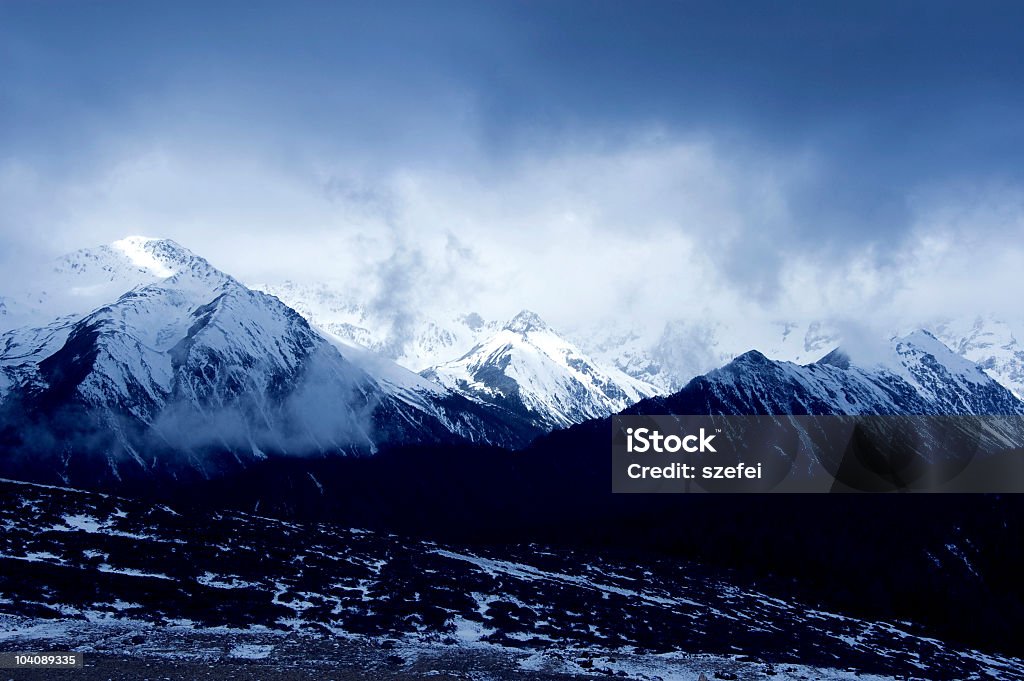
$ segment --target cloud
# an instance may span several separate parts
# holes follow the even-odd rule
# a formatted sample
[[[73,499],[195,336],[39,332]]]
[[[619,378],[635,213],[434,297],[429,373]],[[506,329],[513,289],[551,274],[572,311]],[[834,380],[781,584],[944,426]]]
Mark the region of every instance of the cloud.
[[[654,4],[641,10],[597,4],[571,10],[548,4],[454,3],[444,11],[410,6],[303,3],[210,8],[186,2],[152,6],[77,5],[57,14],[34,3],[0,5],[0,65],[6,78],[0,117],[0,291],[27,280],[49,256],[137,233],[173,237],[245,281],[257,283],[286,278],[328,280],[371,304],[402,334],[410,315],[440,309],[506,317],[527,306],[563,328],[619,315],[635,326],[675,317],[730,321],[847,317],[884,323],[960,309],[1012,308],[1011,283],[1018,270],[1023,105],[1016,21],[966,6],[924,15],[887,8],[777,7],[749,16],[725,5]]]
[[[890,329],[906,320],[996,310],[1015,315],[1014,286],[1024,261],[1024,201],[1019,187],[986,183],[927,186],[906,192],[901,219],[867,232],[830,224],[827,210],[806,211],[802,204],[809,188],[817,187],[828,163],[817,154],[727,143],[707,134],[686,136],[649,126],[616,141],[579,138],[557,147],[511,155],[498,162],[483,149],[456,164],[419,159],[367,165],[326,155],[283,158],[260,149],[205,148],[200,140],[172,138],[124,146],[135,150],[88,172],[51,178],[27,162],[9,159],[0,166],[0,237],[8,260],[35,261],[28,253],[53,255],[139,233],[173,238],[245,282],[266,283],[287,279],[334,282],[391,324],[393,343],[402,344],[418,314],[477,311],[491,318],[509,317],[523,307],[538,311],[557,327],[574,328],[612,318],[655,329],[669,319],[722,321],[735,328],[781,320],[858,320]]]

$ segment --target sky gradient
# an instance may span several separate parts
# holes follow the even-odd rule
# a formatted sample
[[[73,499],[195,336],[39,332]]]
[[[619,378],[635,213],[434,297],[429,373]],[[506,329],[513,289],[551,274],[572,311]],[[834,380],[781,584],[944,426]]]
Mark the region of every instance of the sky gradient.
[[[501,316],[529,306],[558,323],[577,324],[625,307],[639,315],[717,314],[747,317],[753,307],[768,317],[888,317],[1013,310],[1024,259],[1024,6],[1019,3],[909,2],[886,3],[744,2],[117,3],[0,2],[0,248],[7,281],[39,259],[135,233],[172,237],[247,282],[326,277],[399,305],[442,304]]]

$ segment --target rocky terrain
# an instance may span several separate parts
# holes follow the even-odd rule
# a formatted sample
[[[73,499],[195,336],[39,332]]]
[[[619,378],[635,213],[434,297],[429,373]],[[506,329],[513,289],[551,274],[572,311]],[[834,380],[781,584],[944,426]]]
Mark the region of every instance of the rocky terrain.
[[[85,652],[100,676],[117,679],[122,664],[139,671],[147,665],[158,675],[231,678],[236,672],[268,678],[347,677],[366,670],[382,677],[532,678],[609,675],[639,679],[692,678],[703,672],[710,678],[843,679],[847,678],[1024,679],[1024,661],[948,646],[905,622],[866,621],[828,612],[810,603],[785,600],[690,563],[665,559],[636,560],[609,552],[536,545],[503,546],[451,545],[320,523],[297,524],[244,513],[183,513],[169,507],[70,489],[6,482],[0,484],[0,650],[73,650]]]

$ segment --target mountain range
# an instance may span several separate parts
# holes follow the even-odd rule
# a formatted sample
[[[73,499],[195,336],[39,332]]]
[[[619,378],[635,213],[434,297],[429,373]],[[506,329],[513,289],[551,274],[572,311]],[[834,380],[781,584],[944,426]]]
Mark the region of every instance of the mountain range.
[[[98,475],[114,479],[155,472],[213,474],[219,469],[276,454],[371,453],[387,443],[478,440],[516,447],[536,434],[522,418],[477,403],[354,348],[343,351],[311,327],[302,316],[272,296],[250,289],[173,241],[133,238],[78,252],[63,257],[45,277],[45,289],[7,305],[22,303],[8,319],[48,319],[44,323],[8,329],[0,337],[0,432],[9,467],[43,467],[63,479]]]
[[[779,321],[746,333],[719,321],[673,319],[641,329],[618,319],[560,330],[558,335],[606,373],[622,373],[638,382],[643,391],[667,395],[682,389],[690,380],[721,367],[753,348],[772,358],[804,365],[823,358],[843,342],[843,334],[832,324],[822,321]],[[368,348],[417,373],[459,360],[477,345],[498,333],[509,322],[487,319],[474,312],[446,311],[435,315],[423,314],[403,315],[400,320],[354,297],[342,287],[321,283],[306,285],[289,280],[280,284],[254,286],[276,296],[307,318],[314,326],[329,331],[346,342]],[[1024,320],[1005,320],[985,314],[967,318],[908,320],[904,327],[881,334],[880,339],[902,337],[915,330],[926,330],[959,355],[977,364],[991,377],[1022,398],[1024,392]]]
[[[900,338],[894,338],[878,353],[861,360],[840,349],[834,350],[818,361],[804,365],[771,360],[758,351],[749,351],[726,365],[694,379],[674,395],[654,397],[628,410],[649,413],[730,415],[735,414],[767,415],[780,414],[809,415],[1024,415],[1024,404],[1011,391],[989,376],[977,365],[955,353],[927,331],[918,331]]]
[[[6,470],[27,470],[47,479],[122,479],[155,474],[209,477],[275,455],[371,454],[392,445],[470,442],[520,449],[540,434],[632,409],[661,409],[679,413],[758,414],[762,413],[1021,414],[1024,408],[1010,388],[1019,387],[1024,357],[1009,326],[992,320],[938,325],[937,335],[922,330],[894,339],[883,348],[851,357],[824,325],[784,325],[769,346],[776,358],[796,357],[801,363],[769,359],[758,351],[735,353],[719,340],[723,328],[670,322],[654,346],[645,346],[640,336],[609,327],[577,344],[526,309],[506,322],[489,321],[474,313],[451,314],[438,320],[389,320],[326,286],[247,286],[172,240],[131,237],[110,244],[69,254],[33,280],[31,290],[0,299],[0,438]]]

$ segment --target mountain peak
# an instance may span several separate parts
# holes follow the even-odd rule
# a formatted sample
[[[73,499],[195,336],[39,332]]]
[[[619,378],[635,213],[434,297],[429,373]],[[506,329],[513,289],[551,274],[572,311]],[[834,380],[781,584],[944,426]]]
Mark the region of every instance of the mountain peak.
[[[617,412],[637,401],[654,393],[653,389],[615,369],[606,369],[596,364],[571,343],[555,333],[533,312],[524,309],[499,331],[476,346],[462,357],[424,371],[422,375],[474,401],[504,409],[521,416],[542,430],[564,427]]]
[[[61,275],[74,277],[74,282],[69,284],[80,289],[102,282],[117,283],[123,290],[141,284],[170,278],[188,271],[194,274],[208,274],[215,270],[207,261],[172,240],[142,236],[128,236],[105,245],[77,250],[58,259],[54,266],[54,272]],[[58,284],[48,283],[51,289]]]
[[[550,327],[535,313],[525,309],[521,311],[506,324],[504,328],[511,331],[521,333],[526,333],[532,331],[546,330]]]
[[[759,351],[754,349],[745,352],[735,358],[734,362],[742,364],[764,365],[773,362],[769,358]]]
[[[820,365],[831,365],[843,369],[849,369],[851,366],[851,359],[849,354],[843,348],[837,348],[813,364]]]
[[[941,352],[953,352],[932,333],[925,329],[918,329],[896,340],[911,343],[920,347],[932,350],[937,350]]]
[[[129,236],[110,243],[111,248],[123,255],[135,266],[162,278],[173,276],[176,272],[168,266],[165,258],[157,257],[154,246],[162,245],[163,240],[144,236]]]
[[[138,272],[145,273],[159,280],[165,280],[173,278],[177,281],[188,280],[205,282],[204,287],[211,285],[216,286],[228,281],[237,283],[233,278],[216,268],[204,258],[171,239],[140,236],[130,236],[114,242],[105,248],[108,252],[112,252]]]

